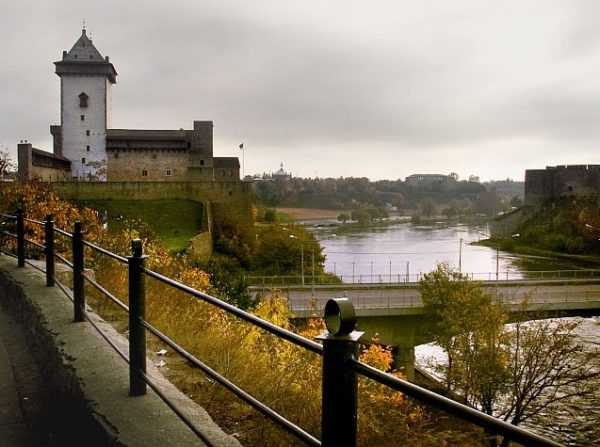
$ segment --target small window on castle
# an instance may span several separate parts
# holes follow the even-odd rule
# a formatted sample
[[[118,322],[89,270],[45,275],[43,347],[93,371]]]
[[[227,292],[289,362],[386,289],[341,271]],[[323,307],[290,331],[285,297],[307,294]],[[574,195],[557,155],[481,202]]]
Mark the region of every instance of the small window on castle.
[[[90,136],[90,130],[86,130],[86,136]]]
[[[201,166],[204,166],[204,160],[201,160],[200,163]]]
[[[86,163],[86,158],[83,157],[81,160],[81,163],[84,164]]]
[[[165,176],[172,176],[172,170],[169,168],[168,167],[165,171]]]
[[[147,177],[148,175],[148,171],[145,169],[142,170],[142,175],[143,177]]]
[[[114,158],[119,158],[119,154],[120,153],[116,152],[115,151]]]
[[[89,107],[88,106],[88,100],[89,98],[87,94],[83,92],[79,95],[80,107],[85,108]]]
[[[89,152],[90,150],[90,145],[87,145],[86,147],[86,151]]]
[[[157,154],[155,153],[152,154],[152,159],[156,159],[157,158]]]
[[[85,115],[80,115],[80,119],[81,121],[85,121]]]

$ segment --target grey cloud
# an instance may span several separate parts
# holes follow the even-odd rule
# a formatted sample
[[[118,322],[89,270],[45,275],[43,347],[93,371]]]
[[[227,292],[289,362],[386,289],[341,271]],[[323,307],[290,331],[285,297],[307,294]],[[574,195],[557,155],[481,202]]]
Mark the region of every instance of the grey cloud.
[[[7,64],[0,73],[4,91],[0,111],[7,119],[0,122],[0,142],[11,145],[20,137],[49,145],[48,125],[58,120],[58,79],[53,75],[51,63],[76,40],[80,19],[85,16],[100,51],[110,56],[120,74],[113,96],[114,125],[120,127],[173,128],[190,126],[192,119],[214,119],[217,142],[226,146],[243,139],[261,156],[256,155],[254,170],[266,170],[286,158],[302,164],[301,154],[328,151],[319,175],[361,175],[359,163],[346,170],[338,162],[350,149],[358,154],[363,146],[388,161],[368,168],[371,176],[389,176],[391,162],[405,169],[395,177],[433,168],[422,155],[410,157],[412,150],[447,163],[447,171],[459,169],[449,164],[458,159],[466,172],[487,169],[486,176],[523,176],[522,152],[528,150],[527,163],[547,164],[545,144],[555,153],[581,143],[580,162],[586,162],[591,147],[599,141],[600,83],[585,73],[597,73],[600,63],[600,15],[595,2],[494,2],[468,1],[441,3],[382,2],[375,5],[348,1],[307,3],[276,1],[166,2],[114,1],[86,4],[70,1],[39,5],[24,1],[12,6],[0,21],[7,34]],[[503,164],[496,173],[472,155],[504,144],[516,162]],[[295,172],[313,175],[311,163],[290,166]],[[512,145],[515,140],[536,142],[527,147]]]

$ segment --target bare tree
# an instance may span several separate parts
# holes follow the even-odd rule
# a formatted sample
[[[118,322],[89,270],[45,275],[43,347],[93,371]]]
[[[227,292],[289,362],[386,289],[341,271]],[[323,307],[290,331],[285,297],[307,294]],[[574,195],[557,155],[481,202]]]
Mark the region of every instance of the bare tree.
[[[8,174],[14,172],[16,168],[16,166],[12,159],[11,159],[7,149],[0,149],[0,178],[4,179]]]

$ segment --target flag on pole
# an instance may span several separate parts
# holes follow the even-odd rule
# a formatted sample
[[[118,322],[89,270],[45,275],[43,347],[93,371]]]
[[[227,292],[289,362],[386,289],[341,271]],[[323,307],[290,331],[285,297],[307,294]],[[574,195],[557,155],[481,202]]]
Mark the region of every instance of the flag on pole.
[[[239,149],[243,149],[244,147],[243,143],[239,144]]]

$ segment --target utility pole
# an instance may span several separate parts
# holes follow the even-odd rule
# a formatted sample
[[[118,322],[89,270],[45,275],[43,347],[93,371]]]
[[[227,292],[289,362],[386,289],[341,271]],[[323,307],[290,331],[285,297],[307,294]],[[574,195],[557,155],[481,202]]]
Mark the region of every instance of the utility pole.
[[[373,283],[373,261],[371,261],[370,264],[371,269],[370,270],[370,282]]]
[[[459,243],[459,263],[458,265],[459,273],[462,273],[462,246],[463,240],[464,239],[460,238]]]
[[[314,247],[312,250],[312,294],[314,298],[315,279],[315,264],[314,251]]]
[[[353,261],[352,264],[352,282],[354,285],[355,279],[355,261]]]
[[[410,266],[410,261],[407,261],[406,264],[406,281],[407,283],[410,282],[410,271],[409,264]]]
[[[496,281],[500,280],[499,279],[499,249],[497,246],[496,251]]]
[[[304,247],[303,249],[304,244],[302,240],[301,243],[301,282],[303,287],[305,284],[304,265]]]
[[[390,258],[389,265],[389,283],[392,283],[392,261]]]

